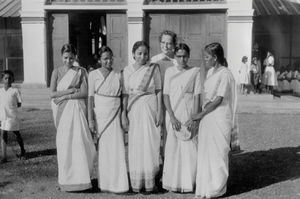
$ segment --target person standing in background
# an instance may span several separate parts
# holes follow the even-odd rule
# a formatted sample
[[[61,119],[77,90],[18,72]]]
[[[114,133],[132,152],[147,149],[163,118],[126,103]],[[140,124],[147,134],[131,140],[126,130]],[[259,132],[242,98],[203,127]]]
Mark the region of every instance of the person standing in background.
[[[159,66],[161,74],[162,85],[162,89],[164,85],[164,80],[165,72],[168,68],[177,64],[177,63],[174,57],[174,49],[176,45],[177,41],[177,34],[169,30],[165,30],[160,34],[159,39],[161,53],[156,55],[151,58],[150,62],[153,63],[157,63]],[[163,122],[161,126],[162,142],[161,156],[163,160],[164,159],[164,155],[165,147],[167,136],[167,132],[165,123],[166,109],[163,103],[163,105],[162,105],[163,111],[162,110],[163,116]]]
[[[274,87],[278,85],[276,72],[275,71],[274,66],[275,60],[273,54],[269,51],[268,50],[267,56],[265,61],[266,67],[263,76],[263,82],[265,86],[266,84],[266,91],[269,93],[273,93],[273,91]]]
[[[250,79],[249,76],[249,67],[247,63],[248,62],[248,58],[247,56],[243,56],[242,58],[242,62],[239,70],[239,78],[240,88],[240,92],[243,94],[247,94],[248,90],[247,89],[247,85],[248,87]]]

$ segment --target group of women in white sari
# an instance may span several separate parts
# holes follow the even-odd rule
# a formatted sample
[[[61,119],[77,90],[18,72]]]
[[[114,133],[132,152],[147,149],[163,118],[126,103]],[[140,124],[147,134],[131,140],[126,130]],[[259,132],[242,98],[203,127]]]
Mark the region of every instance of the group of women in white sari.
[[[90,188],[90,177],[95,151],[90,132],[94,132],[98,140],[98,185],[101,190],[118,193],[128,191],[130,186],[134,192],[152,192],[157,190],[155,180],[159,171],[160,159],[161,127],[164,122],[167,134],[164,156],[162,183],[164,189],[177,192],[192,192],[196,189],[196,196],[207,198],[220,196],[225,193],[228,175],[228,156],[234,123],[236,100],[235,83],[232,75],[226,66],[223,49],[220,44],[214,43],[205,47],[205,65],[209,68],[205,82],[203,87],[199,67],[192,67],[188,65],[190,50],[186,44],[179,44],[174,48],[175,64],[167,68],[162,78],[160,65],[149,61],[149,45],[141,40],[133,45],[132,54],[135,62],[125,67],[123,71],[117,73],[112,67],[112,60],[113,52],[107,47],[102,47],[99,54],[102,67],[91,72],[88,77],[88,93],[87,89],[87,77],[84,69],[72,66],[70,59],[75,52],[62,50],[64,66],[54,70],[51,81],[53,112],[57,133],[57,149],[59,173],[59,183],[62,189],[68,191],[81,190]],[[124,136],[124,131],[128,131],[128,168],[126,162]],[[88,113],[86,118],[84,101],[88,94]]]

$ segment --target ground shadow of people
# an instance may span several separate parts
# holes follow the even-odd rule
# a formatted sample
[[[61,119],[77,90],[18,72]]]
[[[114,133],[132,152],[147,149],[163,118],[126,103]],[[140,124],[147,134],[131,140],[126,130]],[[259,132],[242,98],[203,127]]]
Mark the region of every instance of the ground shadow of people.
[[[56,153],[56,149],[44,149],[46,150],[37,151],[27,152],[26,155],[26,159],[30,159],[39,157],[43,156],[47,156],[56,155],[57,151]]]
[[[239,194],[268,186],[272,184],[288,180],[296,179],[300,177],[300,146],[296,147],[291,147],[272,149],[265,151],[258,151],[231,155],[230,160],[229,168],[228,190],[225,196],[226,197]]]

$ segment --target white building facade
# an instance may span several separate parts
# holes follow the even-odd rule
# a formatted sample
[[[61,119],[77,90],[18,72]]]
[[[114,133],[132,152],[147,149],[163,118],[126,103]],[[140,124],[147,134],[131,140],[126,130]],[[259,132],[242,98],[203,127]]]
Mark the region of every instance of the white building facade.
[[[252,0],[158,0],[45,0],[22,0],[22,7],[21,11],[23,44],[24,74],[24,84],[36,84],[44,86],[49,85],[52,70],[61,65],[60,48],[65,43],[72,43],[77,47],[79,60],[84,67],[92,64],[92,58],[100,46],[107,45],[111,47],[114,53],[116,68],[122,68],[133,61],[131,50],[134,43],[139,40],[146,40],[150,45],[150,54],[153,55],[159,52],[158,36],[161,31],[166,29],[171,30],[178,34],[178,42],[187,43],[191,48],[191,65],[202,66],[202,54],[204,46],[212,42],[220,42],[224,47],[228,63],[234,74],[238,73],[236,69],[240,66],[242,56],[251,57],[252,41],[252,19],[253,15]]]

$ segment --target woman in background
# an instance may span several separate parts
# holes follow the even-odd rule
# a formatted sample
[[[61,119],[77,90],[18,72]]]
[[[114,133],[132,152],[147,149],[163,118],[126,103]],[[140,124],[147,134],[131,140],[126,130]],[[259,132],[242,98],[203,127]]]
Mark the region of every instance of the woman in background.
[[[247,92],[247,87],[249,84],[250,80],[249,67],[247,63],[248,59],[247,55],[242,57],[242,62],[240,67],[239,74],[240,91],[243,94],[247,94],[248,90]]]

